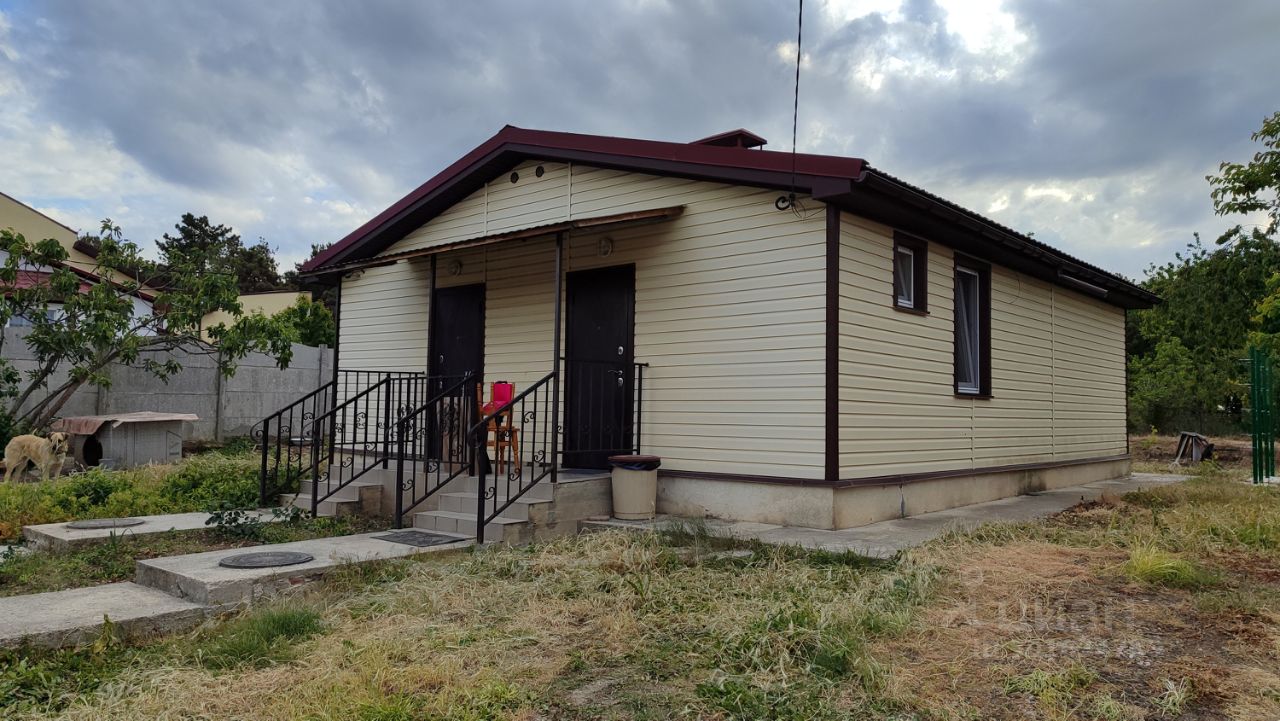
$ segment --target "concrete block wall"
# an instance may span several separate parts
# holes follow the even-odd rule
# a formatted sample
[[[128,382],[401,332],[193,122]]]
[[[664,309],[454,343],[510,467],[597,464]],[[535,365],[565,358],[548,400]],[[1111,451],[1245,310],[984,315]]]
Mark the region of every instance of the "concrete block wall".
[[[195,413],[200,418],[192,430],[191,439],[220,440],[247,435],[252,427],[265,416],[291,403],[332,379],[333,371],[333,349],[294,345],[294,356],[288,369],[280,370],[272,358],[263,354],[251,354],[238,363],[236,373],[230,378],[221,377],[217,370],[215,355],[182,350],[152,353],[152,358],[160,363],[174,357],[183,367],[182,371],[164,381],[140,368],[114,364],[109,369],[110,387],[85,386],[76,392],[61,411],[60,416],[93,415],[139,411]],[[24,373],[35,368],[33,355],[24,340],[26,328],[4,328],[4,345],[0,355]],[[66,379],[66,372],[57,372],[51,381],[52,388]]]

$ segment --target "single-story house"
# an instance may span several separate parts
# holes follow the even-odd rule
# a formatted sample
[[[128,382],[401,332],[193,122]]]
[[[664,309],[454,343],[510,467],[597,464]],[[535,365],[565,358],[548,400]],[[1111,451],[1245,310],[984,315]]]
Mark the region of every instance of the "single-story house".
[[[491,381],[510,382],[521,406],[507,417],[517,432],[497,432],[486,443],[498,476],[519,468],[551,469],[485,492],[507,500],[569,468],[604,468],[609,453],[638,452],[661,457],[658,511],[822,528],[840,528],[1127,474],[1125,311],[1152,306],[1158,298],[1132,283],[899,179],[858,158],[765,151],[763,139],[742,129],[683,144],[507,127],[316,257],[303,269],[312,279],[340,288],[338,366],[351,372],[481,378],[486,402]],[[399,418],[432,395],[430,388],[396,405]],[[418,455],[447,454],[446,443],[432,441]],[[389,410],[373,432],[396,426]]]

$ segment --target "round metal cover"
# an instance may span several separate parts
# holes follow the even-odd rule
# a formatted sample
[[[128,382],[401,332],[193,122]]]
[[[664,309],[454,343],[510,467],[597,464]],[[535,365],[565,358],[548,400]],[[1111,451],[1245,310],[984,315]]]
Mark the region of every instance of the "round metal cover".
[[[144,519],[124,517],[126,518],[109,518],[78,520],[67,523],[67,528],[82,530],[105,529],[128,527],[136,526],[145,523]]]
[[[295,565],[309,562],[314,560],[314,556],[305,553],[276,551],[278,552],[252,552],[227,557],[220,560],[219,565],[230,568],[251,569]]]

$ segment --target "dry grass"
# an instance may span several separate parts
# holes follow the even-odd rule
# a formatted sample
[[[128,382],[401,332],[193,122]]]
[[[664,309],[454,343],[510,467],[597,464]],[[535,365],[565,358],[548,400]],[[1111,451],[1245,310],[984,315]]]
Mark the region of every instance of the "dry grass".
[[[876,705],[883,669],[865,653],[868,641],[907,627],[934,580],[930,569],[908,559],[892,566],[869,564],[862,559],[760,547],[747,555],[727,555],[713,546],[695,550],[665,546],[658,536],[603,533],[520,550],[492,550],[394,567],[390,581],[340,580],[302,603],[322,608],[325,633],[294,648],[294,663],[224,673],[174,657],[164,665],[125,673],[91,699],[63,711],[64,719],[187,719],[536,718],[625,718],[734,715],[743,718],[822,718]]]
[[[1236,476],[1215,472],[1183,484],[1131,495],[1122,501],[1080,507],[1044,523],[981,529],[933,546],[930,559],[942,566],[945,582],[914,632],[876,644],[873,655],[894,668],[890,693],[925,718],[980,719],[1280,719],[1280,573],[1276,573],[1276,548],[1267,540],[1280,526],[1280,493],[1240,484]]]
[[[668,536],[603,533],[521,549],[494,549],[425,561],[355,569],[281,605],[318,611],[322,634],[289,642],[278,661],[216,669],[194,660],[209,631],[164,647],[60,713],[66,719],[659,719],[1280,719],[1280,565],[1275,538],[1280,529],[1280,492],[1241,485],[1231,474],[1209,473],[1184,484],[1079,507],[1046,522],[992,527],[950,536],[889,564],[871,564],[853,557],[754,547],[732,553],[694,532]],[[1212,580],[1187,585],[1137,570],[1170,567],[1170,559]]]

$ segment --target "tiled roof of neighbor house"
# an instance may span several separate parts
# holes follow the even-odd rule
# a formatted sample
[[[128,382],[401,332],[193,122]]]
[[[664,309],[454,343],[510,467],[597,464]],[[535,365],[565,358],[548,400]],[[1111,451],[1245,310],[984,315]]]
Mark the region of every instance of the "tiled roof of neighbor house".
[[[304,265],[303,272],[317,274],[355,259],[372,257],[506,170],[527,159],[575,162],[611,168],[808,193],[814,198],[907,231],[916,231],[961,250],[1064,285],[1100,289],[1109,301],[1125,307],[1148,307],[1159,298],[1135,284],[879,170],[858,158],[761,150],[764,139],[742,128],[688,143],[681,143],[534,130],[508,126]]]

